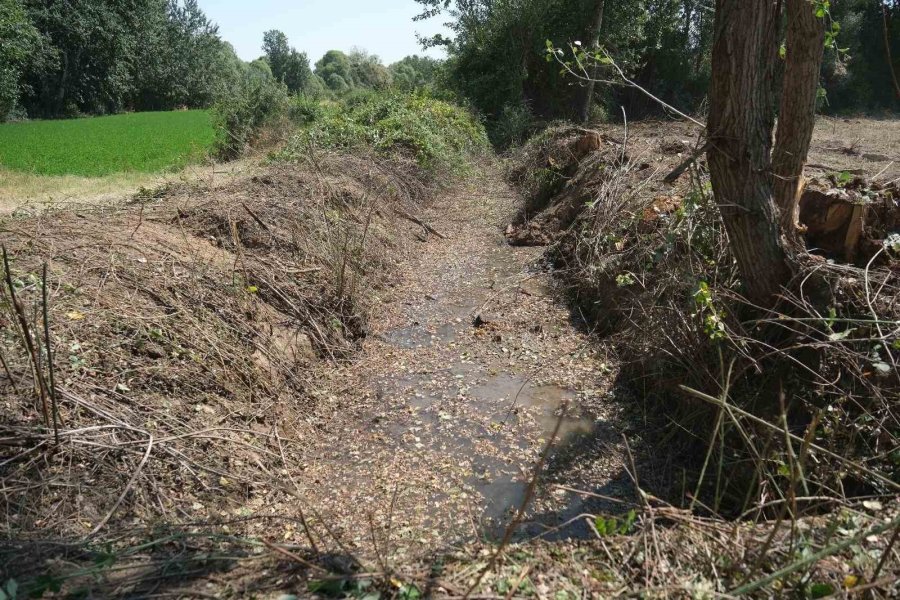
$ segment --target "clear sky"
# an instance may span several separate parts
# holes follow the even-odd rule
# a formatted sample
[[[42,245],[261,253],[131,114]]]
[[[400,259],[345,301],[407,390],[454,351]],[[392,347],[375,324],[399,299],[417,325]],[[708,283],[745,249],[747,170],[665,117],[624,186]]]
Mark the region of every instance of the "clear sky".
[[[199,0],[199,4],[210,19],[219,25],[221,37],[232,44],[240,57],[248,61],[260,57],[263,32],[270,29],[279,29],[287,35],[291,45],[308,54],[311,63],[315,63],[327,50],[336,49],[347,51],[354,47],[359,47],[379,56],[386,65],[410,54],[426,54],[417,43],[416,33],[427,35],[445,31],[442,26],[443,16],[424,22],[413,22],[412,18],[421,11],[421,6],[413,0]],[[442,50],[432,49],[426,53],[437,58],[442,56]]]

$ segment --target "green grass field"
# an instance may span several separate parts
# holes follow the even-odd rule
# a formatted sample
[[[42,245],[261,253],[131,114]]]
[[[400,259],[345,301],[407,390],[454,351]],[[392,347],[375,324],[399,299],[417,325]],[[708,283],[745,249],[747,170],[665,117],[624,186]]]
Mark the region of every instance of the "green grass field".
[[[122,172],[142,172],[151,173],[180,168],[206,156],[215,136],[208,111],[180,111],[176,112],[149,112],[53,121],[35,121],[0,125],[0,165],[12,170],[48,175],[100,176]]]

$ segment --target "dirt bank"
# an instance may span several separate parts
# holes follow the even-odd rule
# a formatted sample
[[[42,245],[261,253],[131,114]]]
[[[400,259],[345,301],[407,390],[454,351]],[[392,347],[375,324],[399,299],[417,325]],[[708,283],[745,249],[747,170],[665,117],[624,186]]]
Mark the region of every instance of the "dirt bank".
[[[61,445],[56,448],[52,432],[41,433],[41,399],[30,389],[28,356],[15,320],[4,321],[4,353],[14,379],[5,378],[4,439],[13,442],[3,461],[7,521],[4,534],[15,554],[4,575],[25,578],[37,564],[57,574],[56,560],[113,538],[128,547],[143,528],[201,526],[210,534],[262,538],[370,564],[386,558],[399,562],[446,551],[475,538],[496,536],[521,501],[535,461],[565,408],[558,448],[549,467],[549,480],[574,488],[630,494],[622,468],[620,427],[608,397],[608,362],[557,301],[550,276],[539,267],[540,251],[508,247],[502,233],[519,201],[492,163],[484,163],[427,203],[428,187],[393,164],[346,157],[323,160],[314,167],[275,167],[223,187],[181,186],[113,208],[60,211],[6,221],[3,233],[18,303],[29,311],[41,305],[41,263],[48,262],[49,318],[54,342]],[[524,530],[534,535],[601,503],[558,488],[542,487]],[[40,340],[40,310],[28,314],[31,339]],[[116,589],[138,591],[144,583],[127,579]],[[585,535],[583,522],[563,534]]]

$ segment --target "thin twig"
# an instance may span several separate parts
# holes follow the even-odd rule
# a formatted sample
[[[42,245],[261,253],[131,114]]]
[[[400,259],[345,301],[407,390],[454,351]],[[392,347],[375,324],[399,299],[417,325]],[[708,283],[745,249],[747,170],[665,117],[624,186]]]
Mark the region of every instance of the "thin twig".
[[[694,397],[725,408],[730,412],[732,411],[758,424],[780,433],[784,432],[781,428],[733,405],[724,403],[720,400],[684,385],[679,385],[681,389]],[[896,490],[900,490],[899,484],[857,462],[849,460],[825,448],[809,442],[809,447],[839,461],[844,464],[869,475]],[[787,434],[791,439],[804,443],[805,439],[793,434]]]
[[[729,594],[735,596],[742,596],[757,590],[772,582],[783,578],[797,571],[815,563],[824,558],[856,544],[867,537],[880,534],[892,528],[900,526],[900,515],[887,523],[883,523],[869,530],[860,532],[856,535],[809,555],[760,579],[731,590]]]
[[[33,371],[38,394],[41,404],[41,408],[45,426],[50,426],[49,408],[47,402],[47,387],[40,369],[40,363],[29,328],[26,315],[15,294],[15,287],[13,282],[6,247],[2,246],[2,256],[6,282],[10,293],[11,303],[22,330],[23,340],[32,362]]]
[[[52,349],[52,341],[50,336],[49,315],[49,307],[48,278],[47,276],[48,266],[45,261],[42,271],[43,313],[43,319],[50,388],[49,392],[52,410],[52,416],[54,435],[56,445],[59,446],[59,416],[55,382],[55,373]]]
[[[0,350],[0,362],[10,381],[14,391],[17,395],[19,391],[16,379],[12,373],[4,356],[1,348]]]
[[[142,433],[146,433],[149,437],[147,448],[140,462],[128,482],[111,509],[105,516],[91,531],[84,539],[88,539],[100,531],[110,519],[118,508],[136,481],[150,456],[154,443],[154,438],[151,432],[141,432],[130,427],[128,429]]]

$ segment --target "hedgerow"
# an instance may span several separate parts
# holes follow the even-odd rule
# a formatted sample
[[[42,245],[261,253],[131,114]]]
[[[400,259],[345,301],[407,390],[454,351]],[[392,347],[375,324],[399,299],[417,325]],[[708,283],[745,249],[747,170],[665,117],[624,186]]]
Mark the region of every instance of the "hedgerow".
[[[472,155],[488,148],[487,138],[483,127],[469,112],[458,106],[423,95],[369,92],[364,94],[353,94],[341,101],[323,103],[319,114],[305,113],[312,120],[288,143],[287,148],[279,156],[283,158],[292,158],[307,152],[309,147],[336,150],[370,147],[381,153],[409,152],[420,166],[429,171],[464,171]]]

